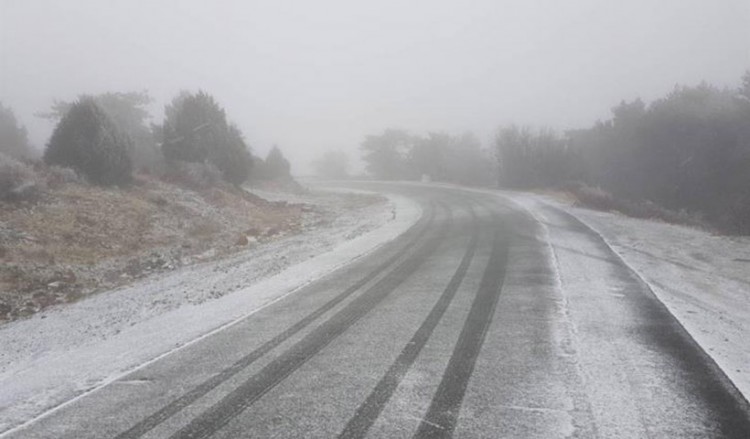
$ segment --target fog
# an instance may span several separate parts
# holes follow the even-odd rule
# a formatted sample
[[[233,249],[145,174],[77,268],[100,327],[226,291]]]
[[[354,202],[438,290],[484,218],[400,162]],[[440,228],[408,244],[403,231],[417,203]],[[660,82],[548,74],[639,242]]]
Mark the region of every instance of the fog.
[[[486,144],[501,124],[515,123],[564,129],[586,126],[610,114],[610,109],[623,99],[655,99],[679,84],[692,85],[704,80],[719,86],[737,86],[738,78],[750,65],[750,3],[746,0],[654,0],[607,1],[596,0],[438,1],[197,1],[0,0],[0,101],[14,110],[37,149],[43,148],[54,126],[33,114],[49,108],[54,99],[71,100],[79,94],[147,90],[156,99],[151,110],[157,123],[162,117],[164,105],[182,89],[212,93],[255,151],[262,154],[277,143],[290,159],[295,173],[307,173],[311,160],[326,150],[344,150],[355,158],[364,136],[393,126],[421,134],[431,131],[457,132],[472,131]]]

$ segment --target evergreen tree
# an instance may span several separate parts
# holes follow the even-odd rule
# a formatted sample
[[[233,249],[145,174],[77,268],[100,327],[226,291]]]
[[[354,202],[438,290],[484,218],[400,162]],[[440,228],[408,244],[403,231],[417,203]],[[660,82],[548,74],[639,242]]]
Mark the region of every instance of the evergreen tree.
[[[228,123],[225,112],[216,102],[213,97],[201,91],[196,94],[182,92],[165,110],[166,116],[162,130],[163,139],[162,150],[167,161],[181,161],[212,164],[220,170],[225,180],[234,184],[240,184],[247,179],[252,163],[250,152],[242,137],[240,130]]]
[[[274,145],[268,154],[265,160],[265,167],[266,177],[269,179],[279,179],[288,178],[291,176],[290,171],[290,164],[281,151],[278,146]]]
[[[30,146],[28,142],[27,133],[26,129],[18,124],[16,117],[11,109],[4,107],[0,102],[0,152],[17,159],[27,158],[31,155]]]
[[[128,136],[120,131],[116,125],[92,98],[81,98],[69,108],[56,127],[45,151],[44,160],[49,164],[73,168],[94,184],[105,185],[124,185],[132,180],[132,163],[128,151],[133,145]]]
[[[146,92],[107,93],[91,96],[115,123],[121,131],[127,134],[132,141],[133,147],[129,152],[135,169],[155,170],[160,168],[163,163],[163,157],[157,145],[153,127],[149,125],[150,115],[146,107],[152,102],[152,98]],[[37,113],[38,116],[58,123],[74,104],[66,101],[55,101],[48,112]],[[79,96],[84,99],[87,96]]]

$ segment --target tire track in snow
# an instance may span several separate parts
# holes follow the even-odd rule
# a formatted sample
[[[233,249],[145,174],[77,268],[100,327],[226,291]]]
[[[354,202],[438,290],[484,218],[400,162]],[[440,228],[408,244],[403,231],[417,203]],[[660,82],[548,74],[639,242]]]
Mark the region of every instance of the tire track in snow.
[[[438,388],[431,402],[427,413],[423,419],[414,437],[418,439],[439,438],[452,438],[466,389],[491,321],[504,280],[508,257],[509,239],[507,231],[502,228],[495,233],[492,251],[478,290]]]
[[[395,263],[408,252],[410,248],[424,236],[430,228],[435,218],[435,206],[430,206],[429,213],[416,233],[397,253],[373,270],[360,280],[307,316],[217,374],[192,389],[141,421],[115,438],[118,439],[136,439],[141,437],[215,388],[246,368],[272,350],[302,330],[322,315],[329,311],[361,288]]]
[[[170,439],[192,439],[208,437],[221,428],[232,419],[247,408],[304,364],[359,320],[384,299],[421,266],[444,239],[446,231],[451,222],[450,216],[434,234],[411,256],[340,311],[326,321],[242,384],[170,437]]]
[[[429,339],[454,297],[465,276],[478,245],[479,227],[475,226],[468,247],[456,271],[450,280],[447,286],[425,319],[388,370],[358,409],[338,437],[341,439],[346,438],[363,438],[376,420],[413,363]],[[477,224],[477,218],[475,212],[470,208],[473,223]]]

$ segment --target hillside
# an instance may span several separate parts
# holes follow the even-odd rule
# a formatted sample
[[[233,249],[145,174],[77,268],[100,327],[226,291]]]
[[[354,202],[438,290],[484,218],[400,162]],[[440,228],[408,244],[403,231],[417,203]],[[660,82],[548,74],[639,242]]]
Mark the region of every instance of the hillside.
[[[304,203],[272,202],[232,186],[222,185],[202,190],[190,190],[149,177],[139,176],[136,183],[128,189],[104,189],[79,183],[47,188],[37,201],[18,203],[0,203],[0,323],[33,314],[52,305],[75,301],[89,294],[122,285],[147,275],[225,256],[331,221],[332,212],[322,207]],[[354,209],[383,200],[363,195],[348,195],[345,206]]]

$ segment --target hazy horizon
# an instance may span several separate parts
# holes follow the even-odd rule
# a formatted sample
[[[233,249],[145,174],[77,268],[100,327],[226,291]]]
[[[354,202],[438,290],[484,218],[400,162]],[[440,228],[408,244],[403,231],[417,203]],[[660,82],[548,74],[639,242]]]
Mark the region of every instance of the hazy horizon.
[[[421,135],[428,131],[473,132],[486,144],[500,124],[516,123],[564,129],[584,127],[609,116],[612,105],[639,97],[648,102],[669,92],[676,84],[693,85],[705,80],[713,85],[735,87],[750,64],[750,2],[739,0],[711,1],[685,0],[606,2],[593,0],[557,1],[471,1],[372,2],[330,1],[320,2],[160,1],[0,1],[0,102],[12,108],[37,149],[44,147],[53,127],[51,122],[34,117],[34,113],[48,109],[53,100],[72,100],[76,95],[147,90],[155,100],[151,114],[159,122],[165,105],[181,90],[203,90],[213,95],[241,129],[253,150],[261,154],[277,143],[291,160],[295,173],[308,173],[310,161],[326,150],[341,150],[358,160],[358,147],[364,136],[397,126]]]

